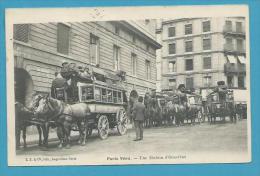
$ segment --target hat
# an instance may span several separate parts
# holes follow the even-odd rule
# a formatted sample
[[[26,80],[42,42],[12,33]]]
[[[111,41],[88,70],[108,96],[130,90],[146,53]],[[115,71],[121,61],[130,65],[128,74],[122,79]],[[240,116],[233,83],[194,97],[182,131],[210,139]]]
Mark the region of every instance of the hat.
[[[221,85],[225,85],[225,81],[218,81],[217,84],[219,87]]]
[[[185,85],[184,84],[180,84],[178,87],[178,89],[185,88]]]
[[[68,64],[68,62],[63,62],[62,65],[63,66]]]

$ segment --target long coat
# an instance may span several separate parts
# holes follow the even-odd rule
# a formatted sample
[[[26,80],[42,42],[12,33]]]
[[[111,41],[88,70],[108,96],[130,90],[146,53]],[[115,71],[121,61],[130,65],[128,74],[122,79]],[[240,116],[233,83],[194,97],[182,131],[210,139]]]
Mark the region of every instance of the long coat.
[[[135,102],[137,103],[134,103],[133,108],[133,119],[136,120],[140,121],[144,121],[145,117],[145,105],[139,102]]]

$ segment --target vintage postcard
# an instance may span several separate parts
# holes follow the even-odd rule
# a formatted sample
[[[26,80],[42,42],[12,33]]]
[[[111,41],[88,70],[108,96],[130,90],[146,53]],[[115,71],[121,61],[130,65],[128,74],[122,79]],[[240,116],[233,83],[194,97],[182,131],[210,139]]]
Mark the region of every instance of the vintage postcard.
[[[251,128],[250,95],[249,13],[247,5],[226,5],[222,6],[169,6],[135,7],[60,8],[6,9],[7,96],[8,166],[104,165],[147,164],[224,163],[243,163],[251,161]]]

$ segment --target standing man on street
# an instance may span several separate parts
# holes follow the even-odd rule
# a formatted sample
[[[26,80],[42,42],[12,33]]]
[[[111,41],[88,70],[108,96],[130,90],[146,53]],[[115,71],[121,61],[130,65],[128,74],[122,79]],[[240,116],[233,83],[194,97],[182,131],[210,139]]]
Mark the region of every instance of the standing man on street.
[[[136,134],[136,139],[133,141],[139,141],[143,139],[143,124],[145,113],[145,107],[143,103],[142,104],[143,100],[143,97],[139,97],[138,100],[138,102],[134,103],[133,108],[133,117],[134,123]]]

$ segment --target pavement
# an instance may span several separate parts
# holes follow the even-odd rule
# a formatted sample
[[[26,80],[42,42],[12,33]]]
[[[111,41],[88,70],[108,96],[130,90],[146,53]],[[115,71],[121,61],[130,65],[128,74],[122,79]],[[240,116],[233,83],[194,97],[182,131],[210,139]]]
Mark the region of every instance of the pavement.
[[[211,125],[207,123],[192,125],[187,125],[179,127],[172,126],[170,127],[160,127],[144,129],[144,140],[138,142],[132,141],[135,137],[135,133],[133,129],[128,130],[127,134],[122,136],[118,135],[116,129],[110,131],[110,134],[107,139],[101,140],[98,136],[97,131],[93,131],[93,133],[89,138],[86,145],[84,146],[77,144],[77,140],[78,132],[73,132],[73,137],[71,149],[58,149],[57,147],[58,143],[55,131],[50,133],[49,148],[47,149],[39,147],[37,144],[38,135],[31,135],[27,137],[28,145],[27,149],[21,149],[16,151],[17,156],[33,156],[37,155],[52,156],[80,155],[89,156],[89,154],[102,155],[112,155],[122,153],[134,154],[137,150],[140,153],[150,153],[159,152],[180,153],[199,152],[204,151],[202,152],[225,153],[245,153],[247,150],[247,119],[238,121],[235,125],[228,122]]]

